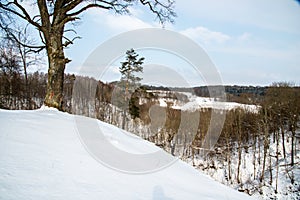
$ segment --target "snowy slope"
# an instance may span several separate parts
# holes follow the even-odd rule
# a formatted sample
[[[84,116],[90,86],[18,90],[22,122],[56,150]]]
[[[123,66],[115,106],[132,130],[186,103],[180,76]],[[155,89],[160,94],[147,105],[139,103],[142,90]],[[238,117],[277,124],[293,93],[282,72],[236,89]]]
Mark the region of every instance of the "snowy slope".
[[[35,111],[12,111],[0,110],[0,200],[34,199],[53,200],[81,199],[96,200],[144,200],[177,200],[234,199],[251,199],[247,195],[240,193],[220,184],[181,161],[176,161],[173,165],[153,173],[135,175],[123,173],[107,167],[95,160],[82,145],[77,132],[73,115],[50,109],[45,108]],[[143,140],[138,140],[128,133],[125,134],[116,127],[98,121],[99,127],[105,131],[105,137],[118,148],[132,152],[156,151],[157,147],[150,143]],[[111,152],[103,152],[108,156]]]
[[[231,110],[239,108],[242,109],[255,113],[259,111],[260,107],[261,106],[244,104],[233,102],[228,102],[220,101],[217,99],[212,98],[208,97],[200,97],[193,94],[189,92],[175,92],[155,90],[150,90],[152,91],[147,91],[153,93],[158,96],[158,101],[160,106],[163,107],[167,107],[168,103],[172,103],[171,107],[175,109],[179,109],[183,111],[190,111],[192,112],[198,110],[202,108],[208,108],[224,110]],[[187,101],[181,101],[179,97],[178,99],[167,98],[167,93],[172,93],[176,98],[176,94],[183,96],[185,96],[186,100]]]

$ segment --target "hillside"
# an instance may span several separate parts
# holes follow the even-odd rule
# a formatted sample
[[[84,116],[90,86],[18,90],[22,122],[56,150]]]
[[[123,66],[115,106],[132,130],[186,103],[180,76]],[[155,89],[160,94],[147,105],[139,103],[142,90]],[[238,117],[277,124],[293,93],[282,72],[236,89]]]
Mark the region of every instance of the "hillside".
[[[73,115],[46,108],[33,111],[14,111],[0,110],[0,199],[53,199],[57,200],[62,199],[107,199],[111,200],[116,199],[129,200],[136,199],[169,200],[196,199],[251,199],[246,195],[238,192],[212,180],[212,179],[179,160],[170,166],[154,173],[136,174],[124,173],[107,167],[94,159],[83,146],[77,132]],[[116,147],[128,152],[141,153],[148,151],[157,151],[158,147],[151,143],[137,139],[129,133],[124,134],[120,129],[105,123],[97,121],[106,138]],[[82,117],[78,117],[89,121],[96,120]],[[101,152],[106,155],[110,155],[110,151]]]

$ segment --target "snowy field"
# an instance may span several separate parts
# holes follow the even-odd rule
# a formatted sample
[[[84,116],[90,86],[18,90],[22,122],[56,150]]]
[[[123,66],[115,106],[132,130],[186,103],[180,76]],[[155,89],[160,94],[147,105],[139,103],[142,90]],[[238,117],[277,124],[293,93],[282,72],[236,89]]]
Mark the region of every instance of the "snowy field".
[[[166,91],[156,90],[150,90],[147,92],[151,92],[158,96],[158,101],[160,106],[163,107],[167,107],[167,104],[171,102],[172,104],[171,108],[180,110],[185,111],[189,111],[193,112],[202,108],[209,108],[223,110],[231,110],[239,108],[242,109],[252,112],[256,113],[259,111],[260,107],[261,106],[244,104],[233,102],[229,102],[219,101],[218,99],[207,97],[200,97],[193,94],[189,92],[173,92],[172,91],[173,96],[177,97],[176,94],[180,95],[178,99],[166,98],[167,94],[172,92]],[[180,96],[184,96],[186,100],[187,101],[184,101],[180,100]]]
[[[29,199],[38,200],[63,200],[70,199],[75,200],[79,199],[90,200],[165,200],[189,200],[252,199],[248,196],[238,192],[215,181],[181,161],[176,161],[173,165],[153,173],[135,175],[121,172],[107,167],[94,159],[83,146],[77,132],[73,115],[47,108],[43,108],[35,111],[14,111],[0,110],[0,200],[25,200]],[[138,140],[129,133],[125,134],[116,127],[97,121],[99,126],[104,132],[106,138],[118,148],[132,152],[157,151],[158,147],[143,140]],[[109,151],[103,153],[110,155]]]

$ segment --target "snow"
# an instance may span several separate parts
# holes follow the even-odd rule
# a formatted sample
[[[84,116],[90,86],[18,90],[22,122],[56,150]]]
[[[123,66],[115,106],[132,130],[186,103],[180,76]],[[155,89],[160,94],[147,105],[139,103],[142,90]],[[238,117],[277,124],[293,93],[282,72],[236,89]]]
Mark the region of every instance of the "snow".
[[[187,96],[186,97],[188,101],[187,102],[183,101],[180,101],[180,97],[178,100],[170,98],[167,98],[167,94],[171,92],[169,91],[164,91],[156,90],[150,91],[151,90],[147,91],[150,92],[155,93],[158,97],[159,105],[162,107],[167,107],[168,103],[172,103],[172,108],[184,111],[188,111],[193,112],[202,108],[209,108],[223,110],[231,110],[239,108],[242,109],[255,113],[259,112],[260,106],[254,105],[243,104],[234,102],[229,102],[219,101],[219,99],[212,98],[208,97],[199,97],[188,92],[172,92],[172,95],[173,93],[176,97],[176,94]]]
[[[160,98],[159,101],[159,105],[162,107],[167,107],[167,103],[165,102],[166,101]]]
[[[253,199],[248,196],[238,192],[213,180],[182,161],[178,160],[171,165],[165,168],[152,173],[136,174],[122,172],[106,166],[96,160],[87,150],[81,142],[75,122],[75,116],[45,107],[34,111],[14,111],[0,110],[0,200],[39,199],[48,200],[82,199],[135,200],[177,200],[186,199],[190,200],[207,199]],[[146,152],[154,152],[160,150],[155,145],[136,137],[113,126],[96,120],[99,126],[107,140],[116,147],[124,151],[142,154]],[[87,121],[95,120],[83,117],[76,116]],[[104,154],[108,155],[112,152],[104,150]]]
[[[244,190],[254,197],[261,200],[268,199],[287,200],[285,199],[296,200],[300,199],[300,173],[299,156],[295,156],[295,164],[292,168],[288,163],[290,162],[290,153],[287,154],[287,160],[283,159],[283,155],[279,153],[278,193],[275,193],[276,183],[276,171],[277,169],[275,156],[272,156],[272,174],[273,180],[271,185],[270,182],[270,171],[267,166],[270,166],[270,157],[267,157],[265,179],[263,184],[259,182],[258,176],[261,172],[262,165],[258,163],[259,154],[256,148],[255,153],[253,147],[249,147],[247,151],[243,150],[241,156],[241,167],[240,176],[241,184],[236,182],[238,155],[237,153],[231,155],[231,176],[235,177],[229,181],[226,180],[228,172],[228,164],[221,155],[221,153],[219,158],[217,155],[208,159],[203,159],[203,157],[195,157],[195,159],[190,159],[186,161],[195,166],[211,177],[215,180],[238,190]],[[286,137],[286,147],[285,145],[286,152],[291,152],[291,139],[287,132]],[[276,155],[276,143],[270,142],[270,149],[269,153],[272,155]],[[256,166],[256,174],[254,179],[254,171],[253,158],[255,158]],[[282,152],[282,144],[279,140],[279,152]],[[292,184],[289,176],[294,176],[294,183]],[[260,149],[263,149],[263,144],[261,144]],[[300,150],[296,150],[297,153]],[[215,167],[210,167],[212,165]]]
[[[209,98],[198,97],[194,99],[192,100],[194,101],[189,102],[183,106],[182,105],[181,110],[188,111],[194,111],[201,108],[210,108],[224,110],[231,110],[237,108],[239,108],[251,111],[252,112],[256,112],[258,111],[258,107],[255,105],[250,105],[242,104],[234,102],[222,102],[214,101]]]

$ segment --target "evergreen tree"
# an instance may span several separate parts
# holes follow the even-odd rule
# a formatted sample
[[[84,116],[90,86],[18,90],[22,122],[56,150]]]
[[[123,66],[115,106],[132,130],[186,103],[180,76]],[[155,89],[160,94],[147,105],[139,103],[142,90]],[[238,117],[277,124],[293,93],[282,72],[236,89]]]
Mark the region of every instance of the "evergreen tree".
[[[126,114],[127,110],[127,104],[129,107],[129,112],[133,118],[135,118],[139,117],[139,109],[136,104],[138,103],[138,98],[130,98],[136,89],[140,86],[140,81],[143,79],[138,76],[138,73],[142,73],[143,69],[142,65],[144,61],[144,57],[139,58],[139,56],[135,51],[134,49],[131,49],[126,52],[126,60],[125,62],[121,62],[121,68],[120,66],[119,70],[121,73],[121,82],[123,90],[125,107],[124,108],[122,128],[125,129]]]

